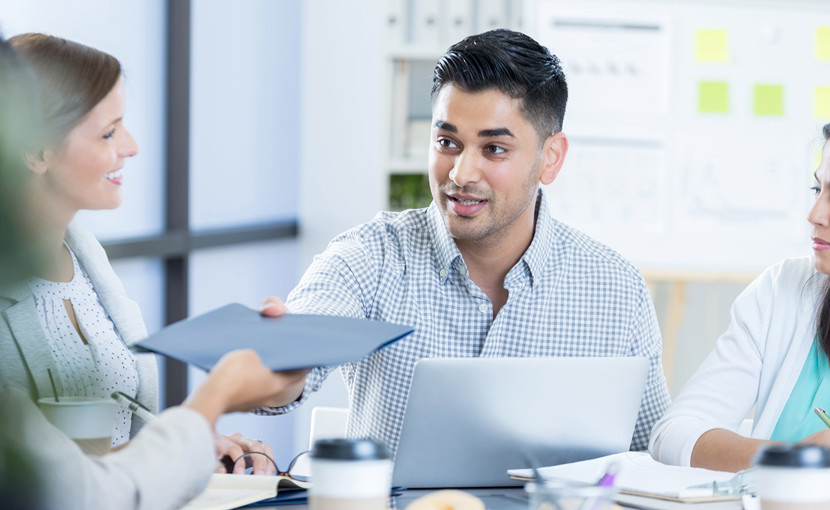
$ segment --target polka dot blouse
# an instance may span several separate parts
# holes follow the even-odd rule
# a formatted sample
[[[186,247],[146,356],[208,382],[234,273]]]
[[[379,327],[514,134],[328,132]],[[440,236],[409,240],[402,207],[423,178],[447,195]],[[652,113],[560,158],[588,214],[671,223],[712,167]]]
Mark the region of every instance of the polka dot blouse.
[[[34,277],[29,281],[35,300],[37,312],[47,337],[65,395],[107,398],[114,391],[121,391],[135,398],[138,387],[138,377],[134,355],[126,348],[108,314],[99,300],[89,277],[80,267],[74,254],[70,250],[74,272],[71,282],[54,282]],[[131,424],[131,411],[121,406],[116,415],[112,439],[112,447],[129,441]],[[71,322],[64,304],[66,300],[70,301],[80,330],[88,343],[84,343]]]

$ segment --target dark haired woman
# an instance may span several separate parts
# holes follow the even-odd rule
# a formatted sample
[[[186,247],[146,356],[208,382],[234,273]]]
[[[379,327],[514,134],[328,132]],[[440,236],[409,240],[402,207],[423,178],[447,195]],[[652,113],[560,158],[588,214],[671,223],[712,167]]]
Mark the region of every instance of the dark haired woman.
[[[664,416],[652,430],[649,450],[656,459],[664,463],[731,471],[746,469],[760,446],[771,441],[808,443],[830,446],[830,429],[814,412],[815,407],[830,408],[830,281],[827,277],[830,273],[830,123],[823,127],[825,142],[821,163],[815,173],[815,202],[808,216],[811,227],[812,257],[787,259],[765,271],[735,300],[730,327],[718,340],[715,348],[684,387]],[[735,432],[754,406],[754,418],[751,437],[743,437]]]

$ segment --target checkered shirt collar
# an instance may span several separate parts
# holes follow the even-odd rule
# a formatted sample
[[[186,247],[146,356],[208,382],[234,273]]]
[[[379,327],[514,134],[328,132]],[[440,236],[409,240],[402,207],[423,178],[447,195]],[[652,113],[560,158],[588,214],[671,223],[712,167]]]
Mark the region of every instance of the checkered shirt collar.
[[[521,259],[529,270],[531,278],[531,286],[542,275],[546,264],[549,258],[554,238],[554,232],[556,224],[552,218],[548,207],[546,194],[540,189],[537,196],[536,209],[536,225],[533,240]],[[454,240],[450,234],[434,200],[428,208],[427,220],[435,256],[436,267],[444,270],[449,274],[457,258],[460,265],[463,258]]]

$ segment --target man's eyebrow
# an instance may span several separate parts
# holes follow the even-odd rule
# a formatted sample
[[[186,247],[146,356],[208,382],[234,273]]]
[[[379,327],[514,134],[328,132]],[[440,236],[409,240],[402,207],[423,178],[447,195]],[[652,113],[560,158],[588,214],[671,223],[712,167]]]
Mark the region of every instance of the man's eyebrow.
[[[453,125],[443,121],[439,120],[434,123],[434,126],[439,129],[440,129],[454,133],[457,133],[457,128]]]
[[[493,129],[488,129],[479,131],[477,136],[484,138],[491,137],[508,136],[514,138],[516,137],[508,128],[497,128]],[[453,125],[444,121],[438,120],[433,124],[436,128],[453,133],[457,133],[458,129]]]
[[[496,129],[491,129],[483,130],[478,133],[479,137],[489,137],[508,136],[514,138],[516,138],[509,129],[505,128],[498,128]]]

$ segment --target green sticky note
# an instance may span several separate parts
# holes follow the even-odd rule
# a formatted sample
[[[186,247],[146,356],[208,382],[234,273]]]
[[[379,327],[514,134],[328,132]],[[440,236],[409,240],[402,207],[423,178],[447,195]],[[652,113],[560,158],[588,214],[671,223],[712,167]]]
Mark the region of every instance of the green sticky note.
[[[729,109],[729,104],[728,83],[724,82],[700,82],[698,86],[699,97],[698,108],[701,113],[728,113]]]
[[[696,49],[695,54],[697,62],[729,62],[729,57],[727,34],[726,30],[718,29],[700,29],[696,31]]]
[[[766,116],[783,116],[783,86],[777,85],[754,85],[754,114]]]
[[[830,27],[817,27],[816,32],[815,55],[818,60],[830,60]]]
[[[816,87],[814,93],[814,116],[821,119],[825,119],[830,118],[830,87]]]

